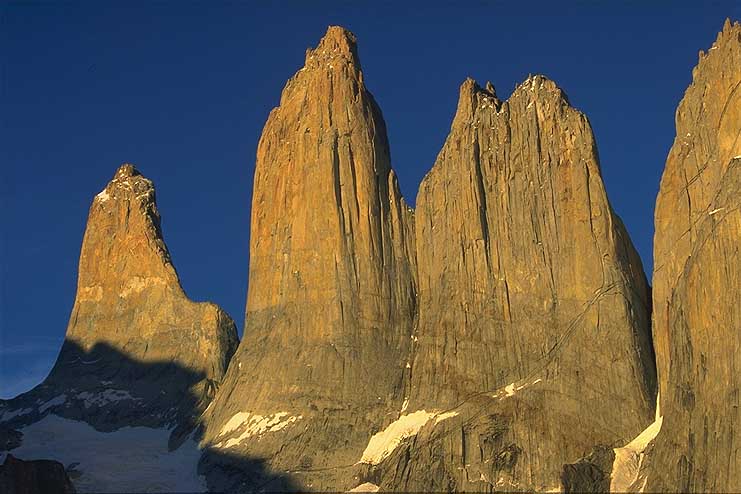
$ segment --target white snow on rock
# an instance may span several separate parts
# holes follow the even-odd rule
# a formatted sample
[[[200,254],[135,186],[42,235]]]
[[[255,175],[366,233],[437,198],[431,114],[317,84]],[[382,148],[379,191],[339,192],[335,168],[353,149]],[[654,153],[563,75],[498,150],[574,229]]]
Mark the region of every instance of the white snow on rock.
[[[255,435],[259,436],[268,432],[277,432],[303,418],[301,415],[296,416],[292,416],[287,412],[279,412],[271,415],[265,416],[248,412],[239,412],[232,417],[222,428],[218,437],[224,436],[242,429],[242,433],[237,437],[222,441],[214,446],[218,448],[229,448],[239,444],[246,439]]]
[[[121,390],[109,389],[99,393],[82,392],[76,395],[76,397],[84,401],[85,408],[89,408],[92,406],[103,406],[109,403],[125,400],[133,400],[140,401],[140,399],[136,399],[130,395],[129,391]]]
[[[66,394],[63,394],[51,399],[40,406],[39,407],[39,412],[44,413],[48,409],[54,406],[60,405],[65,403],[67,399]]]
[[[379,486],[370,482],[366,482],[362,484],[361,484],[354,488],[347,492],[378,492],[380,488],[379,487]]]
[[[100,201],[100,202],[104,202],[108,200],[110,196],[107,191],[107,189],[103,189],[100,193],[96,195],[96,199]]]
[[[419,410],[410,414],[400,416],[397,420],[393,422],[385,429],[372,436],[359,462],[373,465],[377,465],[392,453],[404,440],[417,434],[427,422],[434,418],[436,419],[436,424],[441,421],[458,415],[458,412],[450,412],[442,413],[434,411],[430,412],[423,410]]]
[[[449,418],[450,418],[454,417],[458,415],[458,412],[452,411],[448,412],[442,413],[436,415],[435,418],[435,424],[436,424]]]
[[[34,410],[31,408],[24,408],[26,409],[7,410],[3,412],[2,416],[0,416],[0,423],[8,421],[18,416],[26,415]]]
[[[40,421],[21,429],[23,441],[20,447],[12,451],[13,455],[21,459],[54,459],[68,466],[72,463],[80,463],[74,469],[82,474],[72,482],[80,493],[91,492],[109,493],[120,492],[205,492],[207,488],[205,479],[197,474],[197,466],[201,453],[195,442],[189,439],[179,448],[172,452],[168,451],[169,430],[144,427],[125,427],[112,432],[100,432],[84,422],[66,419],[50,414]]]
[[[641,467],[645,456],[644,452],[648,446],[655,438],[658,434],[662,426],[663,421],[663,417],[660,412],[659,401],[658,395],[657,397],[655,421],[651,424],[628,444],[621,448],[616,448],[613,450],[615,454],[611,476],[610,492],[627,492],[635,489],[638,481]],[[642,485],[637,491],[643,492],[648,478],[644,478]]]
[[[496,398],[505,399],[503,398],[514,396],[516,392],[521,390],[525,388],[537,384],[543,380],[539,378],[530,383],[525,383],[518,386],[514,383],[509,384],[492,395],[492,397]]]

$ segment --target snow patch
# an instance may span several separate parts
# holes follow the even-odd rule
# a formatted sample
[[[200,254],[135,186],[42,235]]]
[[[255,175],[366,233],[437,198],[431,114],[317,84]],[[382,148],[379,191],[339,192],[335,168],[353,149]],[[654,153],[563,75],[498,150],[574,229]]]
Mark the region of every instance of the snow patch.
[[[514,383],[509,384],[492,395],[492,397],[502,399],[513,396],[519,391],[529,386],[534,385],[542,381],[543,380],[539,378],[530,383],[525,383],[518,386]]]
[[[0,418],[0,422],[6,422],[16,417],[28,414],[34,411],[32,408],[25,408],[23,409],[18,409],[10,411],[6,410]]]
[[[103,189],[101,192],[96,195],[96,199],[101,202],[105,202],[105,201],[109,200],[110,196],[107,190],[108,189]]]
[[[448,412],[444,413],[436,412],[428,412],[424,410],[420,410],[409,414],[400,416],[397,420],[393,422],[382,431],[372,436],[363,454],[359,463],[377,465],[392,453],[404,440],[417,434],[427,422],[434,418],[436,419],[435,424],[441,421],[458,415],[458,412]]]
[[[207,492],[206,480],[197,474],[197,466],[201,453],[194,441],[188,440],[174,452],[168,452],[168,439],[170,434],[169,430],[144,427],[125,427],[113,432],[100,432],[83,422],[66,419],[50,414],[40,421],[19,430],[23,433],[23,444],[12,451],[13,455],[23,459],[45,458],[57,460],[67,466],[71,463],[80,463],[75,469],[82,475],[73,481],[78,492]]]
[[[65,403],[67,398],[66,394],[62,394],[46,402],[39,407],[39,413],[43,413],[50,408],[54,406],[60,405]]]
[[[452,418],[458,415],[458,412],[452,411],[448,412],[442,413],[435,417],[435,424],[436,424],[447,419]]]
[[[129,400],[142,401],[139,399],[135,399],[128,391],[109,389],[99,393],[82,392],[76,395],[76,397],[84,401],[85,408],[89,408],[92,406],[103,406],[109,403],[125,400]]]
[[[239,444],[246,439],[255,435],[259,436],[268,432],[277,432],[303,418],[301,415],[296,416],[292,416],[287,412],[279,412],[268,416],[264,416],[247,412],[239,412],[232,417],[222,428],[217,438],[236,431],[244,429],[239,437],[228,439],[226,442],[222,441],[214,446],[218,448],[229,448]]]
[[[380,488],[379,486],[370,482],[365,482],[350,490],[349,492],[378,492]]]
[[[660,431],[663,421],[663,417],[660,412],[659,397],[657,395],[655,421],[650,425],[628,444],[621,448],[616,448],[613,450],[615,454],[611,476],[610,492],[626,492],[635,489],[635,485],[639,479],[641,467],[645,456],[644,452],[648,446],[656,437]],[[647,479],[644,479],[643,485],[638,492],[643,492]]]
[[[505,391],[507,397],[512,396],[515,394],[515,386],[513,382],[505,387]]]

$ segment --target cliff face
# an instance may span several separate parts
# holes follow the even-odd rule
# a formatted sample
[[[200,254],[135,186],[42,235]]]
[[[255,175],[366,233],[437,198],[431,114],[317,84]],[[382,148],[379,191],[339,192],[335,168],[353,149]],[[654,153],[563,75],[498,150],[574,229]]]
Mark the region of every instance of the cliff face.
[[[209,419],[207,442],[216,454],[268,458],[271,468],[308,471],[357,462],[369,434],[384,422],[388,411],[400,407],[415,308],[414,228],[412,212],[401,196],[391,164],[383,115],[365,86],[353,34],[332,26],[315,49],[307,51],[305,65],[287,82],[278,107],[271,112],[258,146],[253,195],[249,282],[244,337]],[[259,434],[253,424],[272,424]]]
[[[35,389],[7,403],[6,408],[41,405],[36,412],[17,416],[16,422],[27,423],[49,412],[71,418],[81,419],[102,430],[110,430],[133,425],[179,425],[187,431],[213,395],[238,344],[235,324],[223,310],[211,303],[194,303],[188,299],[182,289],[161,232],[153,184],[129,164],[120,167],[111,182],[93,199],[81,251],[77,292],[64,344],[56,363],[47,379]]]
[[[417,199],[417,239],[420,287],[419,343],[412,371],[412,405],[437,402],[438,406],[451,406],[473,393],[489,391],[547,370],[549,364],[558,362],[553,375],[538,376],[568,383],[567,388],[588,400],[607,394],[619,397],[628,408],[643,411],[625,423],[635,428],[649,412],[653,365],[649,339],[647,283],[639,259],[619,219],[610,207],[601,178],[594,139],[587,118],[569,105],[563,92],[547,79],[537,75],[519,86],[507,102],[500,102],[493,93],[468,80],[462,85],[459,106],[447,140],[430,173],[423,179]],[[611,371],[600,371],[610,361]]]
[[[741,303],[741,276],[739,250],[741,243],[741,216],[739,212],[741,181],[741,25],[727,22],[708,53],[700,53],[700,60],[693,72],[693,80],[680,103],[676,115],[677,135],[668,157],[658,196],[655,217],[653,318],[660,388],[660,399],[664,422],[651,455],[651,466],[647,471],[649,491],[666,490],[728,492],[741,490],[741,458],[738,451],[738,439],[741,423],[739,408],[739,372],[738,355],[741,348]]]
[[[152,473],[157,485],[122,476],[143,490],[165,486],[206,488],[194,470],[207,477],[209,490],[234,492],[375,489],[386,491],[736,491],[740,490],[738,353],[741,349],[741,241],[741,25],[726,23],[715,44],[701,60],[677,112],[677,137],[668,158],[657,203],[653,296],[626,230],[608,202],[591,126],[555,83],[542,76],[529,77],[503,102],[492,87],[464,81],[448,138],[418,192],[416,214],[403,200],[392,168],[384,120],[363,79],[354,34],[332,26],[283,90],[279,106],[271,112],[258,145],[252,208],[249,283],[244,338],[238,348],[234,323],[217,305],[191,302],[185,295],[163,239],[152,182],[125,164],[92,203],[82,248],[77,293],[64,345],[49,377],[33,391],[0,404],[0,449],[35,453],[54,442],[54,458],[69,460],[68,450],[97,445],[76,472],[93,488],[106,481],[111,465],[127,461]],[[117,443],[106,433],[125,426],[167,427],[140,452],[138,447],[157,432],[141,427]],[[180,447],[195,429],[201,451]],[[149,455],[168,434],[171,453]]]
[[[419,277],[419,317],[407,413],[422,409],[446,410],[382,465],[383,489],[406,490],[544,490],[558,487],[563,465],[577,459],[597,446],[608,446],[634,436],[652,420],[655,381],[649,322],[649,294],[641,263],[622,224],[609,205],[601,178],[593,134],[585,116],[571,107],[562,91],[546,78],[535,75],[519,86],[507,102],[500,102],[489,84],[485,90],[469,79],[461,87],[459,104],[449,136],[430,173],[423,180],[417,199],[416,236]]]

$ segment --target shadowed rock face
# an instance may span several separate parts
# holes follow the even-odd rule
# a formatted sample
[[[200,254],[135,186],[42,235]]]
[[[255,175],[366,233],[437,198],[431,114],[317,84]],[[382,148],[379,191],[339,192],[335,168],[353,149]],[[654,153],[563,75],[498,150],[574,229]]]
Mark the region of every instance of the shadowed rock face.
[[[419,325],[415,335],[415,355],[411,370],[411,389],[408,410],[445,410],[456,415],[442,422],[427,424],[423,432],[380,467],[384,473],[381,488],[411,491],[447,489],[547,490],[559,487],[563,464],[573,462],[596,446],[614,444],[633,437],[652,421],[655,382],[649,323],[649,294],[641,263],[621,222],[609,205],[601,178],[593,135],[586,117],[570,106],[564,94],[553,82],[536,75],[519,86],[507,102],[500,102],[489,84],[485,90],[469,79],[461,87],[458,109],[447,140],[430,173],[424,178],[417,198],[416,238],[419,285]]]
[[[738,253],[741,242],[741,38],[741,25],[728,21],[707,54],[700,52],[700,60],[693,72],[693,80],[680,103],[676,115],[677,135],[668,157],[660,188],[655,214],[654,271],[653,314],[663,425],[649,458],[647,491],[671,490],[676,491],[732,492],[741,490],[741,458],[737,441],[741,432],[739,352],[741,348],[741,258]]]
[[[357,462],[371,433],[385,422],[390,410],[399,410],[415,312],[414,232],[412,212],[402,198],[391,166],[386,130],[380,110],[365,86],[353,34],[339,27],[330,27],[316,49],[307,50],[305,65],[287,83],[278,106],[270,114],[258,146],[253,195],[249,285],[244,337],[208,421],[207,442],[216,450],[268,458],[273,468],[309,471]],[[341,489],[340,484],[328,484],[327,489]]]
[[[8,454],[0,468],[0,491],[6,494],[72,494],[76,492],[62,464],[55,461],[45,460],[23,461]]]
[[[101,430],[110,430],[129,425],[180,425],[186,431],[192,428],[192,421],[207,405],[224,375],[230,358],[238,343],[235,325],[226,313],[214,304],[192,302],[185,296],[162,236],[153,185],[130,164],[119,167],[111,182],[93,199],[81,251],[77,292],[64,344],[56,363],[47,379],[34,390],[6,403],[4,409],[41,406],[38,414],[26,414],[29,419],[50,412],[85,420]]]

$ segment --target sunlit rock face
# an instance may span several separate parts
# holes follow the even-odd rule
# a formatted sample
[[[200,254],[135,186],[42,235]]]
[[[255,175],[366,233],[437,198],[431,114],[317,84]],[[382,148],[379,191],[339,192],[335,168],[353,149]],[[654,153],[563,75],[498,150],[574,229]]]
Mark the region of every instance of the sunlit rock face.
[[[247,457],[265,459],[267,467],[281,473],[290,470],[305,487],[341,490],[351,475],[325,482],[312,472],[331,471],[357,463],[371,435],[395,417],[393,412],[401,407],[416,303],[413,213],[402,198],[390,162],[389,146],[382,114],[365,85],[353,33],[331,26],[317,47],[306,51],[305,65],[286,84],[278,106],[270,114],[258,146],[252,203],[249,285],[244,337],[208,418],[206,441],[214,457]]]
[[[234,323],[224,311],[212,303],[194,303],[186,297],[163,239],[153,184],[128,163],[120,167],[111,181],[92,201],[81,251],[77,292],[64,344],[56,363],[47,379],[35,389],[3,404],[6,418],[16,410],[31,409],[31,413],[15,414],[11,425],[27,424],[50,412],[70,418],[81,419],[101,430],[113,430],[124,426],[139,425],[179,427],[173,437],[173,446],[179,443],[181,435],[192,429],[196,419],[207,405],[224,375],[238,342]]]
[[[433,167],[419,187],[416,214],[416,240],[419,286],[419,323],[415,333],[408,410],[447,410],[457,415],[440,423],[429,423],[381,465],[381,490],[548,490],[560,487],[562,467],[598,446],[608,446],[634,437],[653,420],[655,378],[649,326],[649,294],[641,263],[619,218],[611,209],[603,184],[593,135],[586,117],[571,106],[562,90],[545,77],[535,75],[517,87],[507,102],[500,101],[490,84],[484,89],[469,79],[461,85],[458,107],[449,135]]]
[[[741,211],[741,25],[727,21],[708,53],[700,52],[699,62],[693,71],[693,79],[676,112],[676,137],[666,162],[655,211],[653,319],[662,411],[664,422],[645,470],[648,480],[646,491],[717,492],[741,491],[741,456],[738,443],[741,432],[739,353],[741,349]]]

